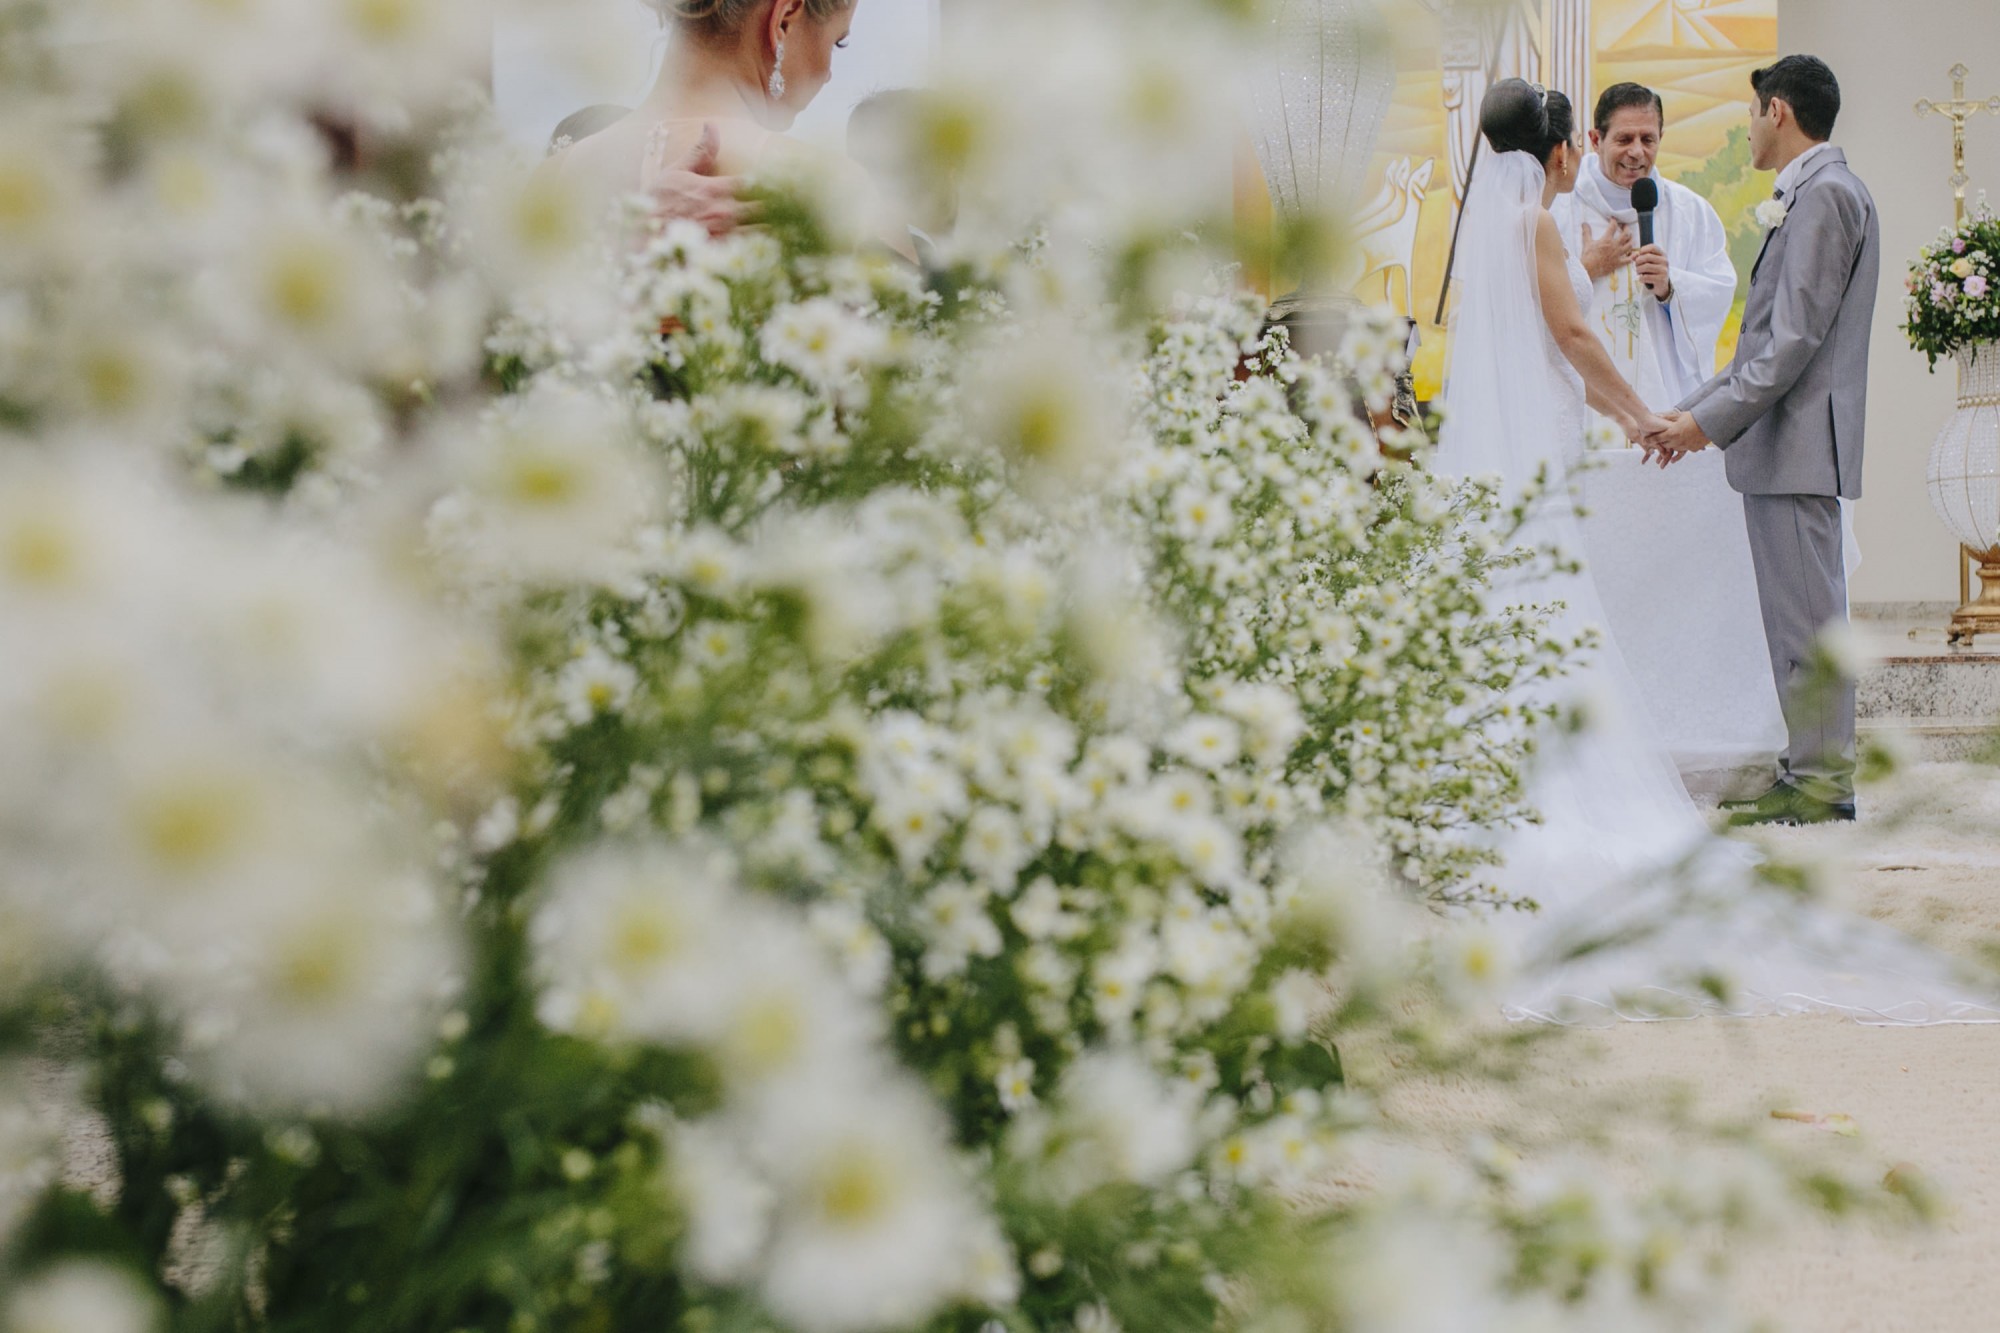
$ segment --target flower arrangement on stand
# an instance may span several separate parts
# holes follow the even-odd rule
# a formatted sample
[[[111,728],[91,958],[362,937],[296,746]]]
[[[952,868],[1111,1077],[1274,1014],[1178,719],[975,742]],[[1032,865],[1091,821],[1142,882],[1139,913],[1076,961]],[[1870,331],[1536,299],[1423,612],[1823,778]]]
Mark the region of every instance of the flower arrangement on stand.
[[[1925,354],[1934,370],[1938,360],[1966,349],[2000,342],[2000,221],[1982,196],[1972,215],[1960,227],[1942,229],[1937,240],[1911,263],[1906,284],[1906,330],[1913,348]]]

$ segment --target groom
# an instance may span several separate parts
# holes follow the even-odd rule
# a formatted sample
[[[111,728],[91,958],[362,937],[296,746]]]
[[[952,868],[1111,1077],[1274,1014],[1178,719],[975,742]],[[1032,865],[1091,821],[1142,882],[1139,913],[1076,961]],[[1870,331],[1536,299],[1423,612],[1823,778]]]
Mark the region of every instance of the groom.
[[[1731,366],[1685,399],[1666,430],[1645,443],[1670,457],[1715,445],[1726,450],[1726,476],[1742,496],[1769,651],[1789,734],[1777,784],[1754,802],[1732,803],[1731,824],[1809,823],[1854,819],[1855,692],[1852,684],[1814,669],[1813,641],[1824,629],[1847,620],[1840,499],[1860,497],[1869,343],[1879,270],[1878,220],[1872,197],[1829,140],[1840,108],[1839,84],[1831,70],[1815,57],[1794,55],[1753,73],[1750,137],[1754,166],[1779,172],[1773,199],[1757,210],[1768,231],[1750,286],[1739,345]]]

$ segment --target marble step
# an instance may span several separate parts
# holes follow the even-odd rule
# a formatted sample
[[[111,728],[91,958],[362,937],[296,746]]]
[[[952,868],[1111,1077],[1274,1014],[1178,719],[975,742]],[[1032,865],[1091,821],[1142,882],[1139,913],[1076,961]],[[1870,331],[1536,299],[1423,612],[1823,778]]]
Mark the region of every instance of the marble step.
[[[2000,654],[1983,652],[1948,656],[1892,656],[1862,675],[1857,684],[1857,712],[1862,719],[1902,719],[1910,721],[1981,721],[2000,726]]]
[[[1861,719],[1856,727],[1863,744],[1877,738],[1918,761],[1951,763],[1975,761],[1992,762],[2000,759],[2000,727],[1990,718],[1912,720],[1911,719]]]
[[[1856,622],[1869,635],[1880,660],[1857,681],[1857,713],[1862,736],[1897,734],[1913,755],[1926,761],[1953,762],[2000,755],[2000,644],[1988,638],[1969,648],[1948,645],[1942,631],[1948,612],[1901,621]]]

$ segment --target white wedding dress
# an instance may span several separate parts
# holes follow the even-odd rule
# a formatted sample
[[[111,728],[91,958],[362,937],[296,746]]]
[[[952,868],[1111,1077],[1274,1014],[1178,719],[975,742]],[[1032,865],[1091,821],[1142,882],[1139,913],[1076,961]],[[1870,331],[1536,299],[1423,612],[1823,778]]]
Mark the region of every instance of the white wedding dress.
[[[1527,794],[1543,822],[1500,834],[1498,885],[1508,896],[1533,900],[1541,911],[1501,915],[1495,923],[1520,956],[1520,972],[1503,1005],[1510,1017],[1559,1022],[1829,1011],[1876,1023],[2000,1022],[2000,1000],[1960,983],[1953,963],[1883,926],[1784,896],[1760,883],[1754,849],[1716,834],[1687,793],[1615,641],[1611,641],[1595,583],[1587,569],[1503,591],[1508,601],[1553,604],[1552,634],[1568,639],[1593,626],[1605,637],[1582,664],[1523,703],[1580,706],[1591,725],[1577,734],[1545,740]],[[1542,167],[1522,152],[1487,155],[1475,176],[1460,235],[1460,296],[1437,469],[1451,476],[1497,475],[1508,495],[1519,494],[1545,466],[1557,485],[1521,540],[1581,554],[1582,528],[1564,479],[1584,459],[1587,417],[1583,381],[1560,351],[1541,313],[1533,245],[1545,181]],[[1569,274],[1581,302],[1591,299],[1589,275],[1572,255]]]

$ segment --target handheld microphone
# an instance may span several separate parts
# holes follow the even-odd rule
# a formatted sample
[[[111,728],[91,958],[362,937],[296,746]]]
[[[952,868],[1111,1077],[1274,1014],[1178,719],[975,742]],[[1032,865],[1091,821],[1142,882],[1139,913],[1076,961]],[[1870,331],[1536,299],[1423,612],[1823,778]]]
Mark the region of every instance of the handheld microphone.
[[[1656,181],[1649,176],[1643,177],[1634,184],[1631,191],[1631,203],[1637,213],[1641,247],[1655,244],[1654,217],[1659,201],[1659,189]]]

